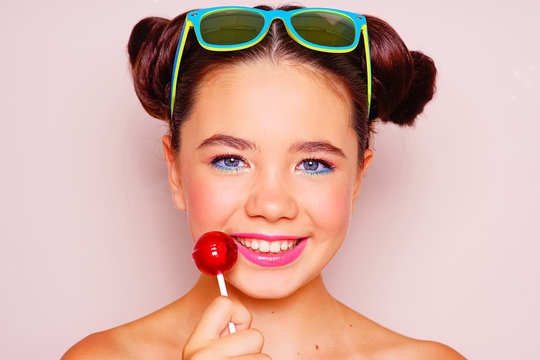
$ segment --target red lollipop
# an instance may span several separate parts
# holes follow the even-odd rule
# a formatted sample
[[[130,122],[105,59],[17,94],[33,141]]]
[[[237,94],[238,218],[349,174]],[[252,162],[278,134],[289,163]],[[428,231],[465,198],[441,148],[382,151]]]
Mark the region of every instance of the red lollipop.
[[[194,247],[192,255],[195,263],[200,271],[208,275],[217,276],[218,283],[221,295],[228,296],[224,279],[223,274],[232,268],[236,262],[238,257],[238,250],[236,244],[230,236],[220,231],[212,231],[204,234],[199,238]],[[229,331],[232,335],[236,331],[235,325],[229,321]]]
[[[192,255],[196,265],[200,271],[208,275],[217,275],[220,273],[224,273],[231,269],[237,261],[238,255],[237,245],[229,235],[219,231],[212,231],[204,234],[199,238],[194,247]]]

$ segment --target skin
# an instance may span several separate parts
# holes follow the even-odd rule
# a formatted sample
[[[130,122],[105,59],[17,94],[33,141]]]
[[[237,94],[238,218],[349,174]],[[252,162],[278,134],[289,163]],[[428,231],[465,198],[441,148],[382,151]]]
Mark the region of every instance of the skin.
[[[70,349],[62,359],[111,358],[216,359],[243,355],[242,359],[464,359],[457,352],[442,344],[409,338],[378,325],[333,298],[323,283],[321,271],[337,252],[345,237],[355,201],[361,189],[363,175],[369,167],[373,153],[369,148],[364,154],[364,167],[358,166],[357,136],[351,125],[348,99],[318,75],[306,68],[284,63],[259,62],[239,65],[209,78],[199,92],[193,113],[182,128],[181,147],[176,157],[171,150],[169,135],[163,137],[163,145],[169,170],[169,181],[174,205],[187,213],[191,237],[196,240],[206,231],[219,230],[227,233],[249,232],[310,237],[301,257],[292,263],[278,268],[261,268],[240,256],[234,268],[225,275],[230,297],[216,297],[219,292],[215,278],[203,275],[187,294],[170,305],[134,322],[87,337]],[[221,154],[242,157],[233,170],[213,165]],[[319,162],[320,173],[309,172],[305,159],[319,159],[332,165],[332,171],[323,172],[324,164]],[[233,137],[251,142],[251,147],[239,146],[237,142],[209,141],[217,135]],[[334,152],[327,148],[306,148],[308,142],[321,142],[334,146]],[[237,334],[228,334],[227,323],[231,320],[237,324]]]

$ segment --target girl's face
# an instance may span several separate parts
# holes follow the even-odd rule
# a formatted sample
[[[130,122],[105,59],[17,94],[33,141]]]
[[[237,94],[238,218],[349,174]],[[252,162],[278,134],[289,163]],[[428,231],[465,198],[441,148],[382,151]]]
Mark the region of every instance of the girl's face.
[[[237,240],[251,244],[250,249],[241,243],[237,264],[226,276],[228,282],[247,295],[256,298],[282,298],[292,293],[318,275],[338,250],[347,232],[354,201],[360,189],[364,171],[368,168],[372,154],[371,150],[365,151],[365,167],[359,169],[357,159],[357,136],[351,125],[350,111],[344,99],[323,79],[307,69],[283,64],[277,65],[263,61],[252,64],[238,66],[209,78],[198,94],[194,110],[182,128],[178,158],[173,159],[170,152],[170,138],[166,135],[163,142],[169,167],[169,178],[174,200],[177,207],[186,211],[191,234],[196,241],[204,232],[218,230],[230,234],[239,234]],[[286,237],[279,239],[265,237],[273,235]],[[302,239],[297,246],[295,239]]]

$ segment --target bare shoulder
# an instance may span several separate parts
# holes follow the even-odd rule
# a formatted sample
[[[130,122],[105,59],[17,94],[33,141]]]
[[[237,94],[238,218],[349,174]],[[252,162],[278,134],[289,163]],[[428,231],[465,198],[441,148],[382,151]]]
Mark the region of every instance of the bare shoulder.
[[[147,359],[151,358],[168,359],[178,359],[188,335],[191,333],[190,322],[186,317],[182,317],[183,313],[175,314],[175,310],[172,304],[151,314],[123,325],[107,330],[91,334],[75,344],[64,354],[61,360],[111,359]]]
[[[61,360],[109,359],[113,360],[134,359],[147,359],[151,358],[168,359],[179,359],[183,345],[178,339],[163,333],[159,323],[152,322],[145,318],[111,329],[89,335],[71,347],[63,356]]]
[[[377,339],[373,343],[373,349],[374,358],[385,360],[399,359],[402,360],[461,360],[466,359],[452,348],[439,342],[422,340],[411,338],[393,331],[377,324],[380,328],[376,330],[377,332]]]
[[[75,360],[98,359],[125,359],[129,358],[129,352],[127,351],[126,342],[121,333],[116,329],[111,329],[105,331],[94,333],[84,338],[75,344],[62,356],[61,360]]]
[[[452,348],[439,342],[420,340],[405,336],[389,329],[371,320],[351,309],[347,307],[345,314],[349,324],[345,328],[351,331],[351,338],[354,343],[353,348],[356,348],[355,354],[361,358],[388,360],[396,359],[405,360],[411,359],[412,360],[463,360],[465,358]]]
[[[407,338],[408,340],[388,351],[389,358],[403,359],[430,360],[434,359],[447,360],[462,360],[466,358],[450,347],[444,344],[438,342],[432,341],[417,340],[415,339]]]

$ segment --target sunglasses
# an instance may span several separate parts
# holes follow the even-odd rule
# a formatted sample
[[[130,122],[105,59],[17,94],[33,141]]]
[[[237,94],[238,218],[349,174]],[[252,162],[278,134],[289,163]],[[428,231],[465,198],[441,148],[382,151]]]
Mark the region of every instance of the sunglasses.
[[[300,44],[310,49],[330,53],[343,53],[352,51],[358,46],[361,34],[363,34],[366,66],[368,109],[368,118],[371,101],[371,72],[369,47],[366,18],[362,15],[340,10],[325,8],[304,8],[287,11],[281,10],[264,10],[253,8],[237,6],[224,6],[195,10],[187,13],[176,52],[171,83],[171,100],[170,111],[172,120],[180,64],[182,53],[189,30],[193,26],[198,42],[203,48],[213,51],[233,51],[245,49],[255,45],[262,40],[267,33],[272,21],[277,18],[283,21],[289,36]]]

